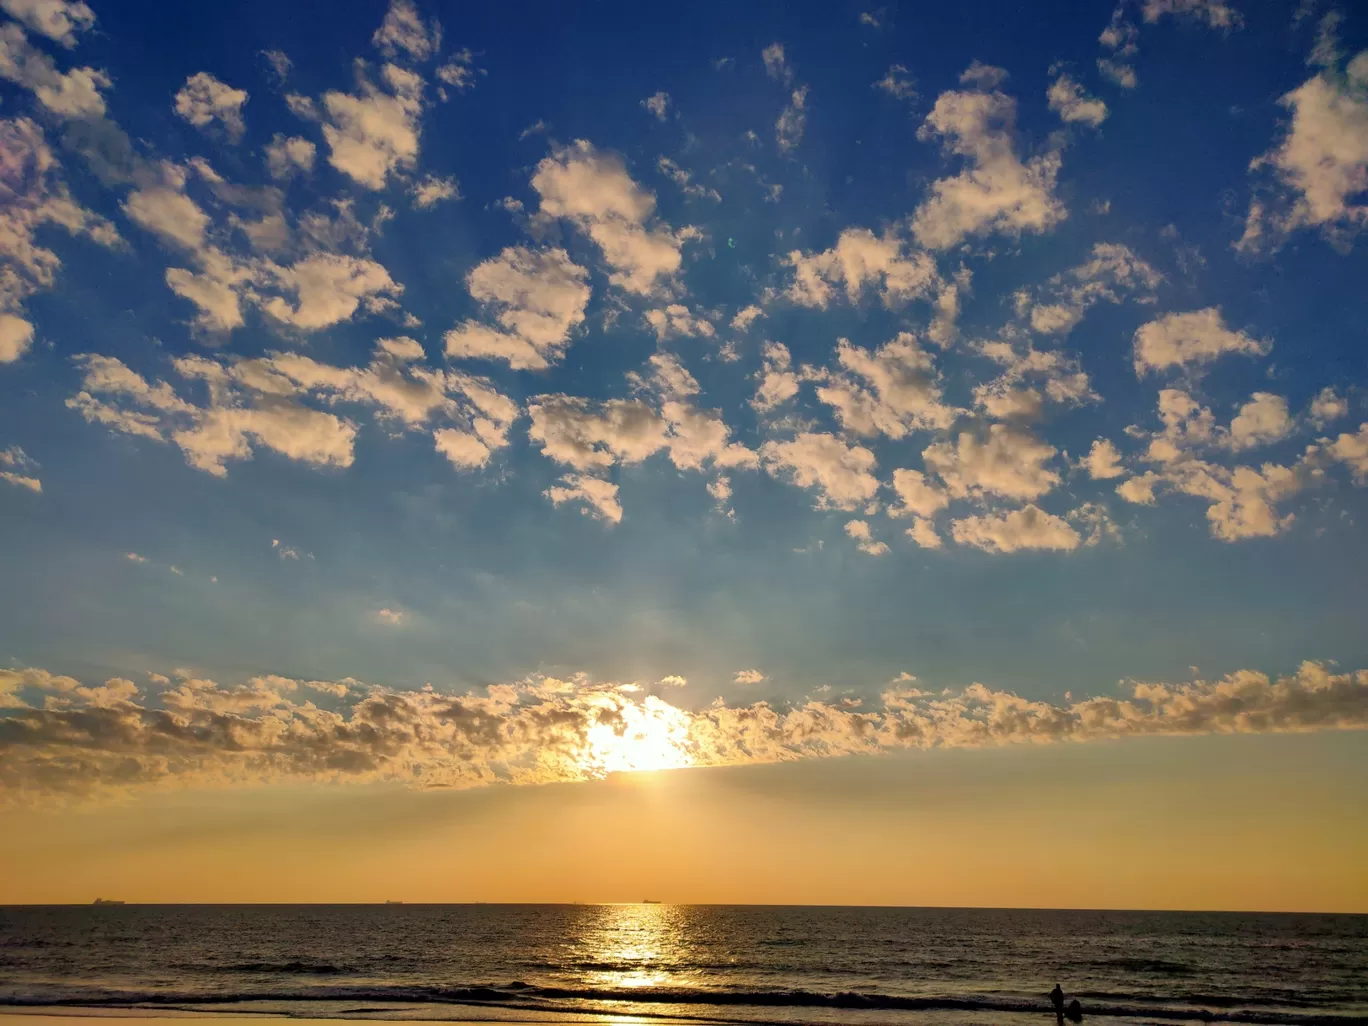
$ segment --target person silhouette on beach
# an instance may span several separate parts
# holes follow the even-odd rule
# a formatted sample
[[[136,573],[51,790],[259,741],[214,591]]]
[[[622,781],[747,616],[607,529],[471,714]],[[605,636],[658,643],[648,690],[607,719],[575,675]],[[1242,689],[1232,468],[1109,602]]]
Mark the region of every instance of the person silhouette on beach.
[[[1050,998],[1056,1014],[1059,1023],[1063,1023],[1064,1009],[1064,995],[1062,989],[1057,982],[1050,994]]]

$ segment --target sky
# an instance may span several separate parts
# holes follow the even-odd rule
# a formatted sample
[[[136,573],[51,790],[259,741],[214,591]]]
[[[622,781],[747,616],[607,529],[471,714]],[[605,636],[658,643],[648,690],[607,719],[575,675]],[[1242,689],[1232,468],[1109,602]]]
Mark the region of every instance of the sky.
[[[385,3],[186,5],[0,0],[0,825],[25,841],[0,855],[0,901],[386,899],[402,877],[408,900],[695,900],[1367,910],[1364,766],[1368,766],[1368,404],[1363,291],[1368,203],[1368,16],[1350,4],[1153,0],[1093,3],[638,5]],[[463,866],[459,888],[429,865]]]

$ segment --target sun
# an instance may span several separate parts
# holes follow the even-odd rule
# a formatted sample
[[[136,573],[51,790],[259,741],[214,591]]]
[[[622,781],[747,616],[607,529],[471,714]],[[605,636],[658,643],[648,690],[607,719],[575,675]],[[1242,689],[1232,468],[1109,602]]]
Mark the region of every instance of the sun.
[[[640,703],[626,703],[619,707],[612,722],[597,720],[587,731],[581,763],[587,773],[594,776],[605,776],[612,773],[647,772],[683,768],[693,764],[689,748],[689,719],[686,713],[650,695]]]

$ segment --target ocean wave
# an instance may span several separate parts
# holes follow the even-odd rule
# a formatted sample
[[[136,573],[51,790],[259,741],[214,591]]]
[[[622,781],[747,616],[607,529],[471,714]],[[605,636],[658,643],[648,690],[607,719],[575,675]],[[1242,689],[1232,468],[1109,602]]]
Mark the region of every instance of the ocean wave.
[[[0,1007],[154,1007],[233,1004],[262,1001],[300,1003],[328,1001],[357,1001],[458,1004],[527,1009],[593,1011],[589,1004],[618,1006],[601,1011],[620,1014],[624,1004],[633,1006],[632,1015],[661,1017],[666,1014],[649,1006],[730,1007],[888,1011],[939,1011],[1049,1013],[1047,1001],[951,994],[913,996],[864,992],[820,992],[803,990],[639,988],[620,989],[537,986],[518,981],[509,984],[456,987],[424,986],[339,986],[298,989],[254,989],[231,992],[139,991],[89,988],[75,994],[70,986],[45,992],[0,993]],[[1364,1026],[1368,1019],[1360,1015],[1240,1007],[1207,997],[1201,1004],[1086,1004],[1083,1013],[1089,1017],[1127,1017],[1176,1022],[1223,1022],[1270,1026]]]

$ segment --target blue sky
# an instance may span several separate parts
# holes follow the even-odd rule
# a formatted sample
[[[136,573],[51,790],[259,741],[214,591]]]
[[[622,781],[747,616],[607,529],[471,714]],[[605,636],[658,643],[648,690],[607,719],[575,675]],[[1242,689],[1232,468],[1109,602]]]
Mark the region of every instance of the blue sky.
[[[0,519],[0,663],[93,681],[281,677],[455,693],[542,675],[669,687],[676,706],[877,697],[903,673],[935,692],[980,682],[1037,701],[1120,693],[1124,680],[1210,681],[1242,669],[1288,675],[1307,659],[1350,670],[1367,665],[1365,571],[1364,228],[1368,218],[1368,22],[1353,6],[1172,0],[1096,4],[597,6],[378,4],[218,6],[6,0],[0,67]]]

